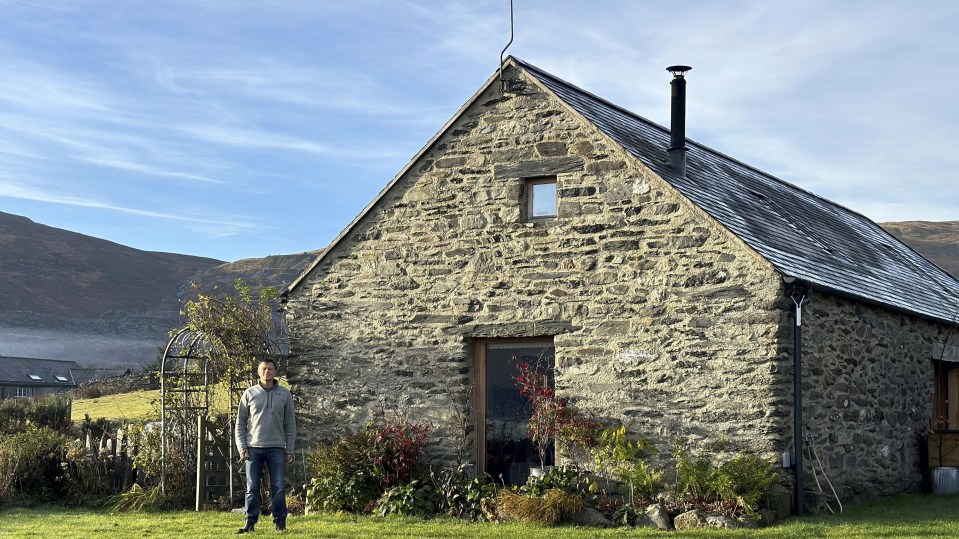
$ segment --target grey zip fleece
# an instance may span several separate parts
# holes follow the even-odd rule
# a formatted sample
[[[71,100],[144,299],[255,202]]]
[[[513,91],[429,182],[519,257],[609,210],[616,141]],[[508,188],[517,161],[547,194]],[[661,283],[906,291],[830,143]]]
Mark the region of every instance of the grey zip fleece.
[[[293,454],[296,434],[295,416],[293,400],[290,391],[276,383],[273,389],[267,391],[258,383],[245,391],[240,400],[237,415],[235,434],[237,446],[241,451],[250,447],[284,447],[287,453]]]

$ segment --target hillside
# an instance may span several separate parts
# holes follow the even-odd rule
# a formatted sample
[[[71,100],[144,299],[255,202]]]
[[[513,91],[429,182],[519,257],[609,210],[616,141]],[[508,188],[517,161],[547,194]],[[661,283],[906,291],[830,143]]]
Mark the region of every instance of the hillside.
[[[941,267],[955,277],[959,279],[959,221],[934,222],[920,221],[897,222],[881,223],[881,226],[929,260]]]
[[[36,223],[27,218],[4,213],[0,213],[0,283],[0,294],[4,299],[0,309],[3,313],[30,312],[60,317],[92,318],[115,317],[118,312],[152,315],[167,295],[198,271],[224,264],[218,260],[177,254],[142,251],[104,240]]]
[[[177,254],[142,251],[104,240],[39,224],[27,218],[0,212],[0,334],[0,355],[75,360],[83,364],[136,366],[153,362],[170,329],[183,323],[178,314],[182,303],[189,298],[191,280],[197,280],[206,289],[232,283],[238,276],[256,287],[269,286],[283,287],[294,279],[314,257],[315,253],[274,256],[228,263],[214,259]]]

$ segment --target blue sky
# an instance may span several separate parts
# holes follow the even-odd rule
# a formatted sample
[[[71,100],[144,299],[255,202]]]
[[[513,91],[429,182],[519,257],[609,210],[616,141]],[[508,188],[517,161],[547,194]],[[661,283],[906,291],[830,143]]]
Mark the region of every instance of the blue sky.
[[[215,0],[191,1],[0,0],[0,211],[138,248],[233,260],[323,248],[354,218],[497,68],[500,51],[509,39],[509,0],[431,1]],[[879,221],[959,219],[959,1],[633,1],[514,0],[516,37],[508,52],[652,120],[668,125],[669,64],[690,64],[687,136]]]

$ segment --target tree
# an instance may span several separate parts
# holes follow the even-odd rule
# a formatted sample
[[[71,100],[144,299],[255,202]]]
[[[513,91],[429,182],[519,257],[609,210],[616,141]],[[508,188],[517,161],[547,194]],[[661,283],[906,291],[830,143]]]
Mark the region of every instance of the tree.
[[[197,282],[190,284],[197,296],[195,300],[188,301],[181,313],[188,318],[187,328],[203,335],[209,340],[208,367],[211,378],[223,382],[230,392],[232,405],[232,395],[244,389],[255,379],[256,368],[259,362],[265,359],[276,360],[282,353],[283,336],[279,334],[274,318],[275,306],[278,295],[274,287],[263,288],[255,299],[251,292],[251,286],[238,278],[235,282],[236,295],[217,293],[216,287],[209,293],[202,290]]]

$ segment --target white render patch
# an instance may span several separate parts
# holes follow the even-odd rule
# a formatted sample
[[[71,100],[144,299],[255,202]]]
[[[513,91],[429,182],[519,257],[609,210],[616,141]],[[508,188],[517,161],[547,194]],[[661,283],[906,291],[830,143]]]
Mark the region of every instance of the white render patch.
[[[629,365],[638,365],[647,361],[654,360],[658,357],[657,353],[651,350],[641,349],[628,349],[621,352],[617,355],[617,360],[621,363]]]

